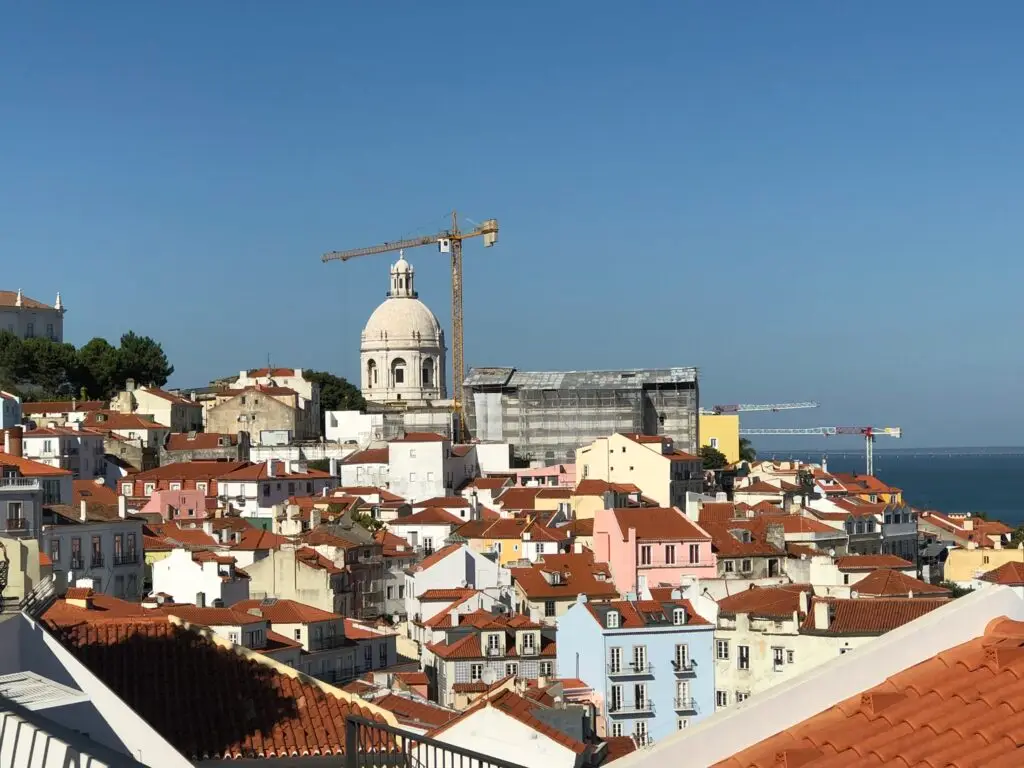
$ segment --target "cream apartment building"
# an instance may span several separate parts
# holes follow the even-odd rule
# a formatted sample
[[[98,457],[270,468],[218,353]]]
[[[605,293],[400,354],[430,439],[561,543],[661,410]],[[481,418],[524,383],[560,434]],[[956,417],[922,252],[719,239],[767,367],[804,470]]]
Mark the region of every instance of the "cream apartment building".
[[[608,437],[599,438],[589,445],[576,449],[576,470],[578,483],[592,478],[618,484],[631,484],[637,486],[643,495],[665,507],[685,507],[686,492],[700,493],[704,484],[700,458],[676,448],[673,440],[669,437],[616,433]]]

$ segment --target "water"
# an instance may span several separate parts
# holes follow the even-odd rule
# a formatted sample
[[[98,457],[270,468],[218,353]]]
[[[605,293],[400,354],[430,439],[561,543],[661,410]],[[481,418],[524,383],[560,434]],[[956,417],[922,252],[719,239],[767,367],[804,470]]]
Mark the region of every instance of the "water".
[[[998,519],[1010,525],[1024,524],[1024,501],[1019,480],[1024,474],[1024,448],[963,449],[952,448],[928,450],[875,450],[875,475],[887,483],[902,489],[906,503],[919,508],[933,509],[944,512],[984,512],[991,519]],[[829,470],[862,473],[866,470],[864,452],[826,452]],[[823,452],[759,451],[759,458],[787,459],[791,458],[820,463]]]

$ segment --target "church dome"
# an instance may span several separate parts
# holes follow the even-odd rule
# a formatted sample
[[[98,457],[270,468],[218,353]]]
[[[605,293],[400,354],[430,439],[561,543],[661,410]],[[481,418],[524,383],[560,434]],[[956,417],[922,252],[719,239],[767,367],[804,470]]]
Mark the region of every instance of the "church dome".
[[[363,331],[362,338],[364,342],[378,342],[387,341],[392,346],[405,342],[413,342],[427,346],[440,346],[442,342],[442,331],[439,321],[427,306],[417,298],[403,298],[393,297],[385,300],[371,315]]]

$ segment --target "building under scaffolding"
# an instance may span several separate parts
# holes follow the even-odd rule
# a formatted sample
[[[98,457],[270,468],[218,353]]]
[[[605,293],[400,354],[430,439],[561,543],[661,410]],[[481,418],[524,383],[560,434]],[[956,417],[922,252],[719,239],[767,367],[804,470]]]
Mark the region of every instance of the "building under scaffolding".
[[[575,461],[575,449],[616,431],[670,436],[680,449],[696,454],[699,446],[698,423],[699,394],[697,368],[683,368],[605,371],[526,372],[510,368],[472,368],[465,381],[467,425],[471,435],[482,442],[511,442],[517,457],[533,461]]]

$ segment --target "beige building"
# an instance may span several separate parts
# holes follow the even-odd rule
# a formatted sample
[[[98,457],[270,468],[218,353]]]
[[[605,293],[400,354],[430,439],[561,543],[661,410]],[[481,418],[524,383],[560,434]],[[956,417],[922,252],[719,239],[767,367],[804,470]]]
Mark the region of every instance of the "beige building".
[[[207,432],[227,433],[248,432],[251,444],[258,445],[268,442],[279,442],[281,436],[287,433],[285,442],[315,438],[319,430],[319,422],[312,420],[310,410],[302,407],[302,398],[293,388],[279,386],[250,386],[243,389],[228,389],[217,393],[216,404],[210,408],[207,414]],[[277,432],[278,438],[272,437]]]
[[[138,414],[147,416],[157,423],[169,428],[171,432],[185,432],[203,430],[203,410],[200,403],[168,392],[158,387],[137,387],[134,380],[130,379],[126,382],[125,389],[116,395],[111,404],[112,410],[127,414]]]
[[[293,600],[321,610],[344,615],[352,615],[352,605],[348,574],[329,559],[310,548],[283,544],[280,549],[270,549],[267,556],[246,566],[245,571],[250,575],[250,596],[255,599],[274,598]]]
[[[263,368],[241,372],[231,388],[244,389],[251,387],[276,388],[287,388],[295,391],[298,396],[298,407],[307,412],[306,420],[315,428],[315,436],[319,436],[321,412],[319,383],[306,379],[302,368]]]
[[[618,484],[631,484],[637,486],[645,496],[665,507],[685,507],[686,492],[700,493],[703,487],[703,475],[700,458],[677,449],[672,439],[661,436],[615,433],[608,437],[599,438],[589,445],[576,450],[577,480],[597,479]]]
[[[34,338],[45,338],[57,342],[63,342],[63,318],[66,311],[58,291],[55,302],[52,306],[28,297],[20,290],[14,291],[0,291],[0,330],[6,330],[23,339]]]

